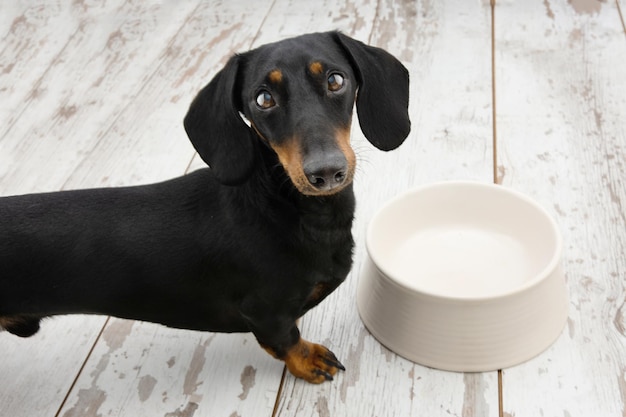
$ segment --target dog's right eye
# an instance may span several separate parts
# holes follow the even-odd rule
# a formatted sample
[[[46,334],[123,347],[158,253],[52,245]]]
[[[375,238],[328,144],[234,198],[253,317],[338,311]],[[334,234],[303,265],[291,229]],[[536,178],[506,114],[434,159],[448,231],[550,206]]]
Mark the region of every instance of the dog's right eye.
[[[263,90],[258,93],[256,100],[256,103],[259,108],[264,109],[268,109],[275,106],[276,104],[272,96],[268,91],[264,90]]]

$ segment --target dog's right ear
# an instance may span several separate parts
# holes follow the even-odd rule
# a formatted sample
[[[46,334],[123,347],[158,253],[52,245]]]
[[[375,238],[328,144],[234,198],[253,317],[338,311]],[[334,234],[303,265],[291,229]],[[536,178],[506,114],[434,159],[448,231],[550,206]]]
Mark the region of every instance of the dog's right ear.
[[[358,80],[359,88],[357,94],[356,105],[361,129],[367,139],[380,150],[387,151],[395,149],[402,144],[410,132],[411,122],[408,114],[409,96],[409,73],[399,60],[384,50],[379,48],[370,46],[349,37],[339,32],[330,32],[336,42],[343,47],[350,59]]]
[[[245,181],[250,175],[254,166],[254,139],[250,128],[244,123],[239,114],[241,108],[238,77],[242,59],[238,54],[230,59],[222,70],[201,90],[193,101],[184,120],[184,127],[194,147],[200,156],[210,167],[217,179],[222,183],[228,185],[236,185]]]

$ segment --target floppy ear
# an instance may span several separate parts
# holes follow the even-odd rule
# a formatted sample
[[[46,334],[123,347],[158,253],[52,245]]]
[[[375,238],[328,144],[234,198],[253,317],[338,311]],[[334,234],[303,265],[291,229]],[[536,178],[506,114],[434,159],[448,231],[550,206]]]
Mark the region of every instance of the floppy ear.
[[[407,69],[394,57],[382,49],[366,45],[338,32],[334,32],[335,39],[345,50],[356,74],[359,86],[356,103],[360,126],[366,138],[379,149],[386,151],[395,149],[403,143],[410,130],[410,120],[408,114],[409,92],[409,75]]]
[[[254,166],[254,141],[250,129],[239,116],[240,105],[238,75],[242,58],[237,55],[230,59],[222,70],[201,90],[193,101],[184,120],[184,127],[194,147],[203,160],[208,164],[220,182],[227,185],[238,185],[247,179],[251,173]]]

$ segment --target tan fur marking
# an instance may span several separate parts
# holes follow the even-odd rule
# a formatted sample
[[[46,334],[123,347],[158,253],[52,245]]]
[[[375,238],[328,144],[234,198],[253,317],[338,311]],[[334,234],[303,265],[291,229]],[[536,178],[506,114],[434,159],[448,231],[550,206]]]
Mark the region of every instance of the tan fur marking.
[[[319,62],[315,61],[317,62],[314,62],[309,65],[309,69],[312,75],[320,75],[323,71],[323,65]]]
[[[281,71],[277,69],[272,71],[271,71],[268,76],[269,79],[272,83],[277,84],[281,83],[283,78],[283,75]]]
[[[314,287],[309,296],[306,303],[309,304],[315,304],[327,293],[328,289],[328,284],[326,283],[319,283],[314,286]]]
[[[344,183],[346,186],[352,182],[356,168],[356,156],[352,148],[350,139],[351,131],[350,126],[346,127],[348,128],[337,129],[336,134],[337,141],[338,145],[345,157],[347,161],[348,169]]]
[[[328,380],[325,376],[316,371],[325,372],[332,377],[338,372],[339,368],[328,361],[336,361],[335,355],[325,347],[321,345],[310,342],[300,338],[298,342],[287,351],[284,357],[278,357],[271,347],[262,346],[273,357],[284,361],[287,368],[296,377],[301,378],[311,383],[318,384]]]
[[[304,194],[310,194],[310,191],[314,189],[309,183],[304,174],[301,151],[299,144],[300,141],[296,136],[288,139],[280,145],[272,143],[269,144],[278,156],[280,162],[297,189]]]

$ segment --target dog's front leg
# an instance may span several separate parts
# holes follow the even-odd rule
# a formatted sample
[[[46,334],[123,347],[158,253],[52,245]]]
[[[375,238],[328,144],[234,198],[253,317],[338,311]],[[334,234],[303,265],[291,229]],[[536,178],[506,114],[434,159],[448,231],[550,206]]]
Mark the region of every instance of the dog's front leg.
[[[318,384],[327,381],[332,381],[335,374],[340,370],[345,370],[344,366],[339,362],[334,353],[324,346],[307,341],[302,338],[295,322],[295,318],[291,318],[287,315],[265,309],[261,314],[257,304],[253,315],[249,314],[244,315],[251,329],[261,346],[274,357],[283,361],[288,369],[293,375],[309,382]]]

